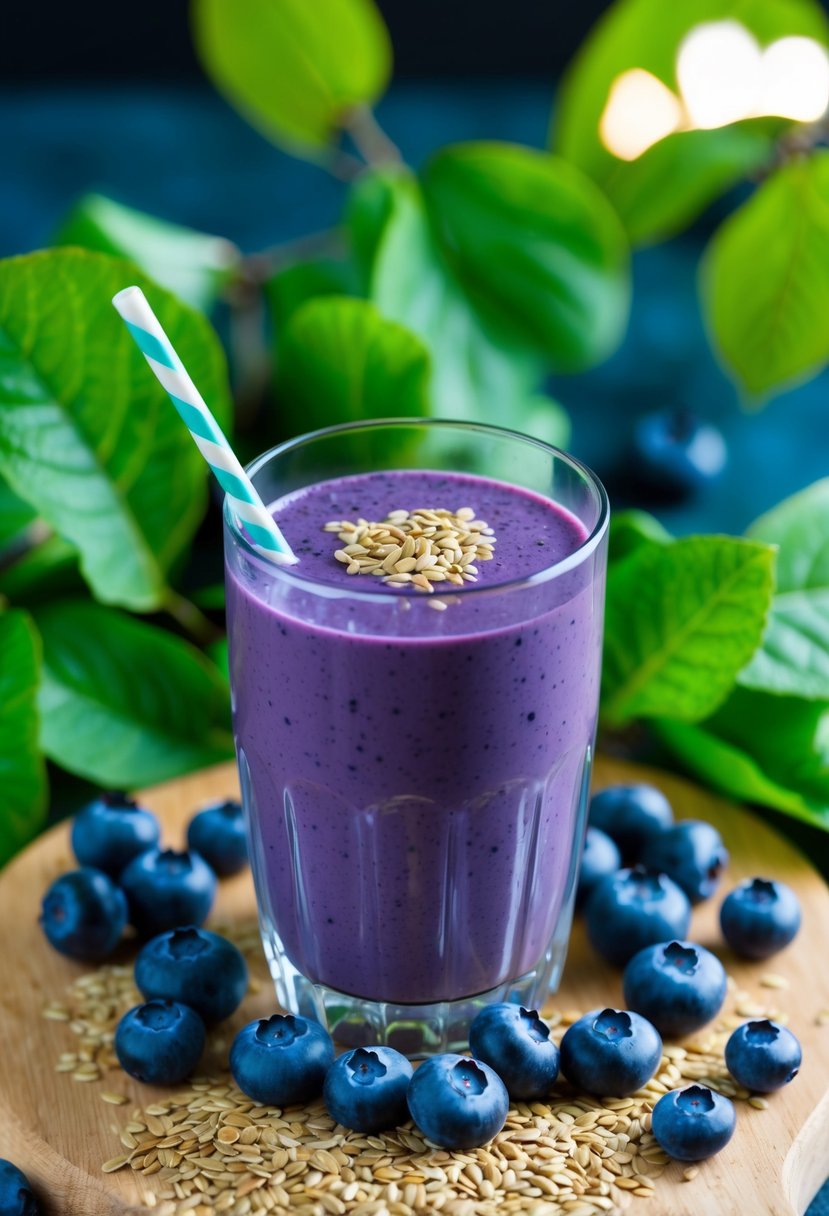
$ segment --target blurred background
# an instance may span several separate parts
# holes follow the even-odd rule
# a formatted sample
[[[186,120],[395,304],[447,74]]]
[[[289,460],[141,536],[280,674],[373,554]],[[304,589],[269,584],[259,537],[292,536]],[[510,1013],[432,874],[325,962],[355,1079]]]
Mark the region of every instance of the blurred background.
[[[0,53],[0,141],[5,182],[0,197],[0,255],[12,255],[50,244],[74,203],[90,191],[198,231],[221,234],[248,254],[328,228],[339,221],[348,188],[315,166],[287,155],[245,121],[210,84],[194,50],[186,4],[150,0],[125,24],[102,0],[71,8],[55,3],[9,5]],[[828,472],[829,456],[825,374],[794,390],[784,384],[768,408],[749,413],[739,407],[740,389],[722,370],[706,336],[696,287],[700,254],[720,222],[750,190],[744,182],[724,189],[672,240],[636,250],[633,263],[634,300],[624,340],[612,356],[580,374],[553,376],[549,387],[572,421],[571,449],[605,477],[617,503],[652,505],[673,531],[742,531],[760,512]],[[595,0],[576,6],[525,0],[498,1],[378,0],[394,49],[394,79],[377,106],[378,119],[407,162],[417,167],[439,146],[461,140],[497,138],[544,148],[559,82],[598,17],[610,7]],[[678,501],[647,484],[635,464],[635,422],[641,415],[664,409],[683,409],[720,428],[728,445],[728,471]],[[700,20],[719,7],[701,4]]]

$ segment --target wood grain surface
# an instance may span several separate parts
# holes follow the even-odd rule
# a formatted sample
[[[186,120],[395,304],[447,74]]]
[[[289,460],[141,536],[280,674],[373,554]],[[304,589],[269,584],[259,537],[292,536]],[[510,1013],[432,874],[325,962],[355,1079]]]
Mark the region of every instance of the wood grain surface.
[[[761,1004],[774,1003],[789,1014],[789,1023],[804,1045],[804,1065],[796,1081],[772,1098],[766,1111],[739,1104],[737,1132],[726,1150],[702,1166],[694,1181],[682,1181],[682,1167],[672,1164],[658,1181],[654,1199],[632,1199],[630,1216],[800,1216],[829,1172],[829,1025],[820,1024],[820,1011],[829,1010],[829,973],[826,944],[829,921],[829,891],[813,868],[786,841],[752,815],[678,778],[599,758],[593,788],[624,780],[647,779],[662,787],[681,816],[704,817],[719,826],[732,857],[725,887],[756,873],[778,877],[797,889],[804,908],[804,925],[794,944],[767,964],[737,961],[722,945],[717,926],[717,898],[695,910],[690,937],[718,951],[731,975]],[[63,998],[68,984],[89,968],[69,962],[48,948],[37,925],[40,896],[50,881],[73,864],[65,825],[42,837],[0,874],[0,932],[2,968],[0,988],[0,1156],[12,1159],[31,1176],[50,1216],[123,1216],[145,1212],[140,1195],[153,1181],[141,1179],[141,1191],[130,1170],[104,1175],[100,1163],[119,1152],[118,1133],[133,1106],[147,1106],[158,1092],[120,1076],[82,1085],[53,1070],[59,1052],[73,1049],[75,1041],[66,1025],[42,1018],[44,1005]],[[187,819],[197,805],[238,790],[235,768],[223,766],[145,792],[144,800],[162,817],[167,843],[180,844]],[[620,976],[596,959],[577,924],[561,989],[546,1009],[582,1009],[622,1002]],[[221,884],[214,922],[250,921],[256,909],[248,874]],[[266,985],[258,995],[248,997],[230,1029],[276,1008],[272,992]],[[760,986],[760,976],[769,969],[789,980],[788,990],[771,993]],[[98,1091],[117,1088],[130,1096],[130,1106],[105,1106]]]

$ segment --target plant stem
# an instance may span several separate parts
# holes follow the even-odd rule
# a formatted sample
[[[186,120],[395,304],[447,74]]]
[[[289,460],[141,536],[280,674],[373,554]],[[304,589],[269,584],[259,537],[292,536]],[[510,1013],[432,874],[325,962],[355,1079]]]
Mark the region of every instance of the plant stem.
[[[368,106],[358,106],[352,110],[347,121],[346,128],[359,152],[365,159],[369,165],[377,165],[391,162],[398,163],[402,160],[400,151],[377,121],[373,112]]]
[[[232,293],[250,284],[260,284],[268,280],[280,269],[296,261],[319,254],[336,254],[341,246],[341,238],[337,229],[329,228],[316,231],[300,237],[274,245],[245,257],[242,264],[242,281],[232,285]]]
[[[202,646],[208,645],[220,639],[223,635],[222,631],[191,601],[171,588],[166,592],[162,607],[189,635],[197,643]]]

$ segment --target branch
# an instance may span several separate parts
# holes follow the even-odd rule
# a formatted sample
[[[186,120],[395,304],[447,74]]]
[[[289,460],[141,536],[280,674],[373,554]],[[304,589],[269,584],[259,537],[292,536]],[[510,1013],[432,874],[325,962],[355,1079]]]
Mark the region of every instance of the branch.
[[[371,109],[366,106],[358,106],[353,109],[348,116],[345,127],[358,150],[370,166],[392,162],[399,164],[402,160],[400,151],[378,123]]]

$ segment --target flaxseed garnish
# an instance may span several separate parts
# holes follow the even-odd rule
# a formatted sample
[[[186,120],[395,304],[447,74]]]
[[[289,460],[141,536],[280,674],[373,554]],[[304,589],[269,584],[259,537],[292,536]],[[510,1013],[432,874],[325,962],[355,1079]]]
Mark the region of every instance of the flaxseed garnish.
[[[666,1044],[659,1071],[640,1091],[630,1097],[601,1099],[579,1094],[562,1083],[546,1102],[514,1103],[504,1128],[488,1146],[466,1152],[449,1152],[432,1147],[412,1124],[372,1137],[337,1126],[321,1102],[283,1109],[258,1106],[237,1089],[227,1071],[217,1069],[141,1108],[126,1106],[102,1172],[133,1171],[144,1207],[158,1216],[264,1216],[413,1216],[437,1210],[449,1216],[611,1216],[626,1209],[634,1199],[660,1195],[657,1182],[669,1161],[651,1132],[651,1111],[661,1095],[671,1089],[701,1082],[738,1101],[747,1102],[752,1096],[729,1076],[722,1054],[731,1030],[743,1020],[736,1010],[756,999],[730,981],[728,1007],[716,1022],[682,1044]],[[133,984],[131,968],[107,964],[73,982],[65,999],[48,1003],[43,1015],[78,1036],[77,1050],[60,1055],[57,1069],[97,1080],[85,1066],[109,1075],[100,1095],[116,1115],[120,1073],[111,1045],[119,1016],[140,998]],[[213,926],[236,942],[248,957],[254,990],[269,982],[254,922],[232,927]],[[582,1011],[548,1009],[545,1014],[556,1042]],[[211,1031],[209,1057],[226,1060],[229,1046],[220,1027]],[[768,1008],[763,1015],[786,1021],[784,1011]],[[752,1102],[758,1118],[766,1108],[764,1099]],[[690,1166],[681,1177],[691,1183],[698,1169]]]
[[[412,587],[419,592],[434,593],[436,584],[443,583],[458,585],[477,581],[478,569],[476,562],[491,560],[496,539],[493,530],[485,521],[477,519],[471,506],[453,511],[445,509],[393,510],[384,521],[373,522],[360,518],[355,522],[349,520],[331,521],[323,526],[326,532],[336,533],[344,546],[334,552],[336,560],[346,565],[348,574],[378,576],[389,586]]]

